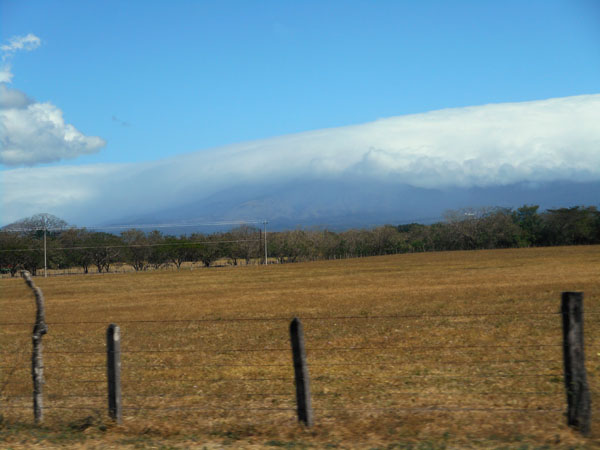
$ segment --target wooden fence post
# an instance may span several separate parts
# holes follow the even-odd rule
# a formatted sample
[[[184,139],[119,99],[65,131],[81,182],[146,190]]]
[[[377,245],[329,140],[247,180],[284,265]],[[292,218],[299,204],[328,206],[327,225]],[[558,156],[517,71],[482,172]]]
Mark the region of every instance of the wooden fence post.
[[[294,318],[290,325],[290,332],[294,366],[297,406],[297,410],[298,420],[309,427],[313,425],[313,414],[311,400],[309,374],[306,359],[306,354],[304,341],[303,328],[299,318]]]
[[[107,367],[108,389],[108,404],[109,416],[118,423],[122,423],[121,381],[120,334],[120,330],[118,326],[114,324],[110,324],[107,330]]]
[[[563,326],[563,346],[565,382],[567,401],[567,422],[569,426],[577,430],[584,435],[588,435],[590,431],[591,408],[590,394],[587,380],[584,357],[583,310],[583,292],[563,292],[561,306]]]
[[[36,424],[40,424],[43,420],[43,398],[44,370],[42,354],[43,347],[42,342],[43,335],[47,333],[48,328],[45,322],[45,314],[44,297],[40,288],[36,287],[28,271],[22,271],[21,276],[25,279],[26,283],[34,292],[36,304],[36,320],[32,334],[32,344],[33,348],[32,355],[33,400],[34,420]]]

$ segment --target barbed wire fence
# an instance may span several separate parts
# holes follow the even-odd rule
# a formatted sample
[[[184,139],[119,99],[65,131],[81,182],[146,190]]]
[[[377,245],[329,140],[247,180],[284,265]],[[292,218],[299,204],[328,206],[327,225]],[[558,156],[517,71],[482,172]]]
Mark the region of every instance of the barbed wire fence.
[[[309,397],[312,401],[315,422],[342,420],[349,415],[491,414],[553,415],[558,426],[573,406],[565,407],[565,383],[568,376],[565,341],[561,341],[560,319],[565,320],[565,312],[480,312],[469,313],[309,316],[301,317],[307,331],[305,368],[310,377]],[[283,414],[292,418],[299,413],[298,385],[287,328],[290,317],[241,317],[224,318],[120,320],[122,413],[123,417],[145,417],[149,414],[174,420],[188,416],[217,417],[268,414]],[[107,324],[101,320],[48,322],[46,377],[44,412],[62,417],[80,414],[106,415],[108,386],[107,363],[111,356],[101,336]],[[393,339],[389,334],[397,325],[426,320],[450,321],[465,326],[493,327],[495,319],[533,325],[538,321],[556,320],[555,333],[541,340],[506,337],[502,343],[486,340],[483,333],[478,340],[421,344]],[[26,375],[27,351],[20,349],[1,349],[0,408],[4,416],[23,419],[31,408],[31,384]],[[254,333],[258,324],[262,343],[268,335],[271,345],[252,345],[252,336],[248,335],[243,346],[231,346],[228,333],[248,325]],[[6,321],[0,324],[3,330],[26,331],[31,323]],[[349,328],[354,339],[364,337],[363,343],[343,344],[350,339],[344,327]],[[592,331],[597,332],[595,321],[600,311],[589,311],[586,316],[594,325]],[[586,427],[576,422],[575,427],[586,434]]]

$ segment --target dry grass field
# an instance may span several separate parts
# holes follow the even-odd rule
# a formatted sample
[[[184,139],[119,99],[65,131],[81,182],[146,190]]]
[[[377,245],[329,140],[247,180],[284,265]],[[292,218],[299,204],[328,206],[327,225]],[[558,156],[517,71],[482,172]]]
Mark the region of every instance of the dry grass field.
[[[34,278],[45,294],[49,332],[44,338],[46,420],[41,428],[32,426],[30,359],[30,335],[34,312],[34,298],[22,279],[0,279],[0,414],[0,448],[70,446],[80,448],[219,448],[229,446],[247,448],[549,448],[600,447],[600,330],[600,246],[414,254],[314,263],[120,274]],[[565,426],[565,399],[562,372],[560,293],[569,290],[585,291],[587,365],[593,405],[592,435],[584,439]],[[288,322],[295,316],[301,318],[305,332],[316,426],[308,430],[297,424]],[[121,326],[124,423],[117,426],[108,421],[106,409],[105,331],[109,322]]]

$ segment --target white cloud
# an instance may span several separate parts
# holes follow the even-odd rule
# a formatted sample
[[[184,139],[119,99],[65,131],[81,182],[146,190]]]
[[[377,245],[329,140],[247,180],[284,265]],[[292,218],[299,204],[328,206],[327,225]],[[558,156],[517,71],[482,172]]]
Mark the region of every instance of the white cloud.
[[[12,37],[7,44],[0,45],[2,56],[2,64],[0,68],[0,163],[7,166],[32,165],[54,162],[64,159],[71,159],[86,154],[95,153],[106,144],[103,139],[93,136],[89,137],[84,135],[73,126],[64,122],[62,111],[51,103],[39,103],[30,99],[22,92],[7,87],[5,83],[10,83],[13,77],[10,61],[16,51],[32,51],[41,45],[40,38],[32,34]]]
[[[236,190],[236,195],[244,196],[246,187],[302,179],[358,179],[367,184],[369,179],[424,188],[485,187],[508,185],[516,183],[548,183],[560,180],[600,182],[600,94],[530,102],[498,104],[444,110],[378,120],[367,124],[313,131],[195,152],[152,163],[22,169],[4,171],[0,187],[3,193],[3,221],[7,222],[41,211],[49,211],[76,223],[98,223],[117,219],[126,214],[140,214],[203,199],[227,189]],[[18,104],[24,100],[16,94],[10,101]],[[35,111],[44,117],[53,116],[50,111]],[[46,206],[51,198],[54,210]]]
[[[31,33],[25,36],[15,36],[9,39],[9,43],[0,46],[0,50],[6,53],[13,53],[19,50],[31,51],[37,48],[42,44],[40,38]]]
[[[72,159],[81,155],[95,153],[106,144],[104,140],[98,137],[84,135],[73,126],[64,122],[62,111],[51,103],[38,103],[31,100],[22,92],[0,85],[0,164],[9,166],[26,165],[54,162],[64,159]]]
[[[0,83],[0,110],[16,108],[22,108],[26,107],[30,104],[33,103],[31,99],[28,98],[26,94],[18,90],[14,89],[9,89],[4,85]]]
[[[13,56],[16,51],[30,51],[38,48],[41,44],[41,39],[33,34],[31,33],[25,36],[15,36],[9,39],[9,43],[7,44],[0,45],[0,51],[2,54],[2,63],[0,66],[0,83],[10,83],[13,77],[11,65],[9,61]]]
[[[13,75],[11,71],[11,65],[7,63],[3,63],[0,67],[0,83],[9,83],[12,81]]]

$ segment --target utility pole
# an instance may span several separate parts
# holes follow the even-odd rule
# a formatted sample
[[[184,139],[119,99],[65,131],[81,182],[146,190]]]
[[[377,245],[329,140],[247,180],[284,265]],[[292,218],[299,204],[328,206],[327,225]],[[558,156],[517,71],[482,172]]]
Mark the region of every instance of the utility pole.
[[[47,244],[46,240],[47,226],[47,218],[44,214],[43,218],[43,222],[44,240],[44,277],[47,278]]]
[[[264,247],[265,261],[265,265],[269,264],[268,263],[267,244],[267,224],[268,222],[266,220],[263,222],[264,226]]]

